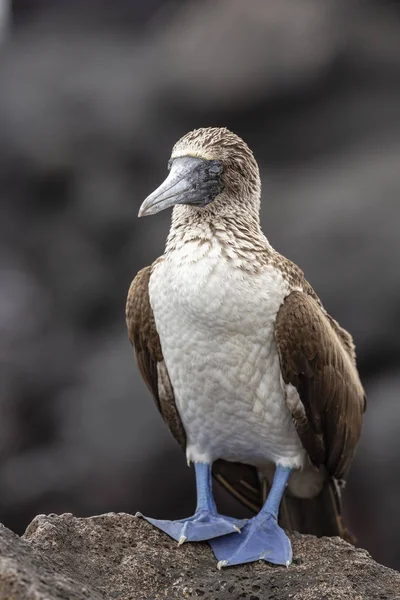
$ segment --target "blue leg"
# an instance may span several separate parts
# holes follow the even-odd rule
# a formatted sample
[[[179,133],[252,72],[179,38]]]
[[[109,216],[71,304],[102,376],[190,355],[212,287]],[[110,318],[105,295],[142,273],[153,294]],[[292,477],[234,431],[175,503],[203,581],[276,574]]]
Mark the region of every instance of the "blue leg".
[[[144,518],[149,522],[166,533],[181,544],[187,541],[197,541],[208,540],[216,537],[225,535],[234,531],[240,532],[240,528],[246,523],[246,520],[235,519],[230,517],[219,515],[213,498],[212,485],[211,465],[202,463],[194,463],[195,468],[197,491],[197,507],[194,515],[188,518],[176,521],[160,520],[146,517],[139,513],[135,516],[140,516]]]
[[[226,566],[251,562],[263,559],[271,563],[289,566],[292,560],[292,551],[290,541],[277,522],[279,507],[290,473],[291,469],[277,466],[271,490],[264,506],[257,516],[247,522],[240,534],[235,533],[216,540],[212,540],[210,544],[218,561],[218,568]]]

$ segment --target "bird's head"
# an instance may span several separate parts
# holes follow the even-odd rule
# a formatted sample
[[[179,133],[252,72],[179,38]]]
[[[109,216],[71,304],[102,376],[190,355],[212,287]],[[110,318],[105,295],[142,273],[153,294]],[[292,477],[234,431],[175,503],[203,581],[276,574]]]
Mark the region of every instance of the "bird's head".
[[[261,186],[258,166],[252,152],[244,141],[226,128],[201,128],[188,133],[175,144],[168,164],[169,174],[165,181],[145,199],[139,210],[139,216],[152,215],[172,206],[185,205],[196,211],[204,211],[209,207],[218,210],[233,211],[241,207],[247,209],[251,206],[258,214]]]

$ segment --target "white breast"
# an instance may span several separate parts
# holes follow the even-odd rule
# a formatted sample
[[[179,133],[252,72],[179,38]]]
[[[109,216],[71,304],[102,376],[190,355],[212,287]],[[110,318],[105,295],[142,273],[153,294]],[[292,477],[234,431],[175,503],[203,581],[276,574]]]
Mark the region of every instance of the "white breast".
[[[231,260],[225,258],[217,241],[211,245],[186,247],[184,256],[177,252],[170,254],[156,266],[150,280],[150,299],[165,361],[174,390],[176,404],[187,434],[187,456],[189,460],[211,462],[219,458],[261,465],[269,461],[295,468],[302,467],[304,460],[304,453],[287,408],[282,390],[279,361],[274,338],[274,326],[276,314],[289,289],[279,270],[267,265],[260,275],[249,274],[234,266]]]

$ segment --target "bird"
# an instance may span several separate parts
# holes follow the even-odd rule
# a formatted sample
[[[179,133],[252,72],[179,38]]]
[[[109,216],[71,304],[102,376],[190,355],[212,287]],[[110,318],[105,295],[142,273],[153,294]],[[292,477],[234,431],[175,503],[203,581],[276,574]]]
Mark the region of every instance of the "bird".
[[[194,465],[197,494],[197,507],[192,517],[171,521],[139,515],[180,543],[208,540],[220,568],[261,560],[289,567],[293,557],[291,543],[283,528],[321,535],[349,535],[341,517],[341,492],[360,437],[366,398],[358,372],[353,337],[329,315],[301,269],[273,248],[260,227],[261,183],[258,164],[250,147],[237,135],[224,127],[204,127],[189,132],[175,143],[168,164],[168,177],[140,206],[139,217],[150,216],[172,207],[171,225],[163,255],[137,273],[129,289],[126,306],[126,323],[138,368],[172,434],[184,450],[188,463]],[[238,519],[218,513],[212,489],[212,475],[256,514],[250,519]]]

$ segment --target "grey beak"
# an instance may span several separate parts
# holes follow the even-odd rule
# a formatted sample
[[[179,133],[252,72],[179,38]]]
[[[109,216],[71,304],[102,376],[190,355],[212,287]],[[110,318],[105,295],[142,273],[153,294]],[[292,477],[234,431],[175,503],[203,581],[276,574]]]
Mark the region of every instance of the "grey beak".
[[[209,161],[196,157],[186,156],[173,159],[168,177],[156,190],[145,199],[140,208],[138,217],[153,215],[177,204],[188,204],[198,206],[204,206],[213,201],[223,188],[221,181],[221,173],[222,169],[218,161]]]
[[[140,217],[153,215],[166,209],[176,204],[188,202],[188,196],[193,189],[192,174],[193,170],[193,165],[192,161],[197,161],[198,159],[177,160],[173,161],[168,177],[164,182],[153,192],[145,199],[140,208],[138,215]]]

